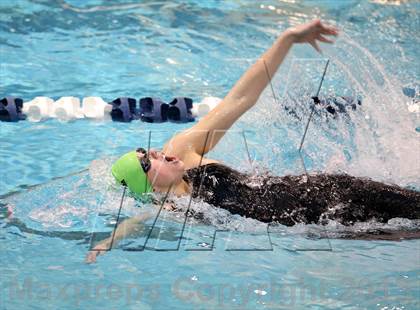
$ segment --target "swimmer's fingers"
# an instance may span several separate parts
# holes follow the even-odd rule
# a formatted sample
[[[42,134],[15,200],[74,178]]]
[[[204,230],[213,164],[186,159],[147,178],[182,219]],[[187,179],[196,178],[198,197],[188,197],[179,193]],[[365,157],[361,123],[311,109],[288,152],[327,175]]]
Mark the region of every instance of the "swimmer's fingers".
[[[316,43],[312,43],[316,40],[323,42],[329,43],[333,43],[333,41],[325,36],[337,36],[339,31],[335,27],[323,24],[318,18],[308,23],[301,25],[295,27],[289,28],[287,32],[291,35],[295,43],[302,43],[306,42],[311,44],[313,46],[318,50],[320,50],[316,47]]]
[[[317,40],[311,40],[313,41],[309,41],[310,45],[316,50],[320,53],[322,54],[322,52],[317,42],[315,41]]]
[[[102,255],[104,255],[108,249],[109,248],[107,243],[103,243],[105,244],[100,244],[96,245],[93,249],[89,251],[85,259],[85,262],[88,263],[95,263],[96,261],[97,256]]]
[[[336,27],[324,24],[321,21],[320,26],[320,33],[326,35],[330,35],[337,36],[339,34],[339,30]]]
[[[85,262],[89,264],[91,263],[95,263],[96,262],[96,258],[99,254],[97,253],[98,251],[91,250],[93,251],[89,251],[85,259]]]
[[[325,37],[321,35],[320,34],[317,38],[317,40],[325,43],[334,43],[334,41]]]
[[[95,263],[96,261],[97,256],[105,254],[106,251],[94,250],[90,250],[92,251],[89,251],[85,259],[85,262],[89,264],[91,263]]]

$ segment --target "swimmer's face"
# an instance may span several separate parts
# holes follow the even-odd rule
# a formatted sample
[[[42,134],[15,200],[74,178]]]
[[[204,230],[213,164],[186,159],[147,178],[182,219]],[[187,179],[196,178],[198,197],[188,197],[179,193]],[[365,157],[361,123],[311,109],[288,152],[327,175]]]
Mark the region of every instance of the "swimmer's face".
[[[148,178],[154,187],[163,187],[165,188],[177,183],[182,180],[182,177],[184,173],[184,165],[183,161],[178,158],[174,156],[166,156],[163,152],[151,149],[148,153],[148,156],[151,163],[150,169],[147,173]],[[136,153],[139,159],[147,155],[141,153]]]

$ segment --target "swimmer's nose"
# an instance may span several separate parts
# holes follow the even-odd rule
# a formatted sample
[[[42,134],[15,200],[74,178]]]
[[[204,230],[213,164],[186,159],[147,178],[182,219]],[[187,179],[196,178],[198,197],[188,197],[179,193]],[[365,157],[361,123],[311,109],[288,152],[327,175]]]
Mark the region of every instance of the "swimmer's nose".
[[[158,151],[151,149],[149,152],[149,156],[153,159],[163,161],[165,160],[165,154],[163,152],[159,151]]]
[[[149,156],[154,159],[158,159],[162,156],[159,156],[158,152],[152,149],[150,150],[149,151]]]

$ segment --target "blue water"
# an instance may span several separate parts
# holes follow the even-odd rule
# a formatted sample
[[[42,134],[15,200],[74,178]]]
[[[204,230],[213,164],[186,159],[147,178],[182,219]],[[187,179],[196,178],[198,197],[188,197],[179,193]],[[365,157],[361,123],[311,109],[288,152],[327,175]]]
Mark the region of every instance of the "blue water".
[[[335,120],[319,114],[311,124],[304,151],[305,164],[309,170],[342,171],[420,189],[418,154],[418,114],[408,112],[407,105],[417,100],[403,95],[402,87],[419,88],[419,66],[417,54],[420,4],[415,1],[390,5],[367,1],[192,1],[139,1],[133,2],[90,0],[0,1],[0,96],[13,95],[29,100],[36,96],[48,96],[56,99],[62,96],[102,96],[106,101],[121,96],[158,96],[167,101],[176,96],[189,96],[197,102],[207,96],[223,97],[246,69],[287,27],[319,17],[342,28],[342,35],[334,46],[323,46],[324,54],[319,56],[307,46],[295,46],[273,81],[274,94],[267,88],[255,107],[240,120],[209,156],[245,171],[260,170],[279,174],[304,172],[297,150],[305,123],[292,117],[281,108],[282,103],[295,102],[297,114],[305,121],[309,113],[308,99],[317,89],[327,57],[331,61],[320,95],[350,95],[363,97],[362,109]],[[138,145],[144,145],[151,130],[151,147],[158,147],[176,132],[190,126],[168,123],[155,125],[135,121],[129,124],[82,120],[64,123],[52,119],[38,123],[0,123],[0,309],[303,309],[415,309],[420,307],[419,271],[420,241],[404,240],[400,242],[337,239],[346,229],[333,222],[326,226],[267,227],[256,221],[233,216],[209,206],[204,207],[212,224],[188,223],[183,232],[181,216],[162,213],[153,229],[150,219],[136,238],[126,240],[92,265],[84,264],[84,258],[92,242],[108,236],[115,224],[122,192],[110,184],[109,167],[114,157]],[[377,228],[415,228],[418,223],[394,218],[388,224],[364,223],[350,229],[361,231]],[[139,209],[130,197],[124,201],[121,217],[125,218],[149,210],[147,206]],[[13,210],[13,218],[5,218],[6,205]]]

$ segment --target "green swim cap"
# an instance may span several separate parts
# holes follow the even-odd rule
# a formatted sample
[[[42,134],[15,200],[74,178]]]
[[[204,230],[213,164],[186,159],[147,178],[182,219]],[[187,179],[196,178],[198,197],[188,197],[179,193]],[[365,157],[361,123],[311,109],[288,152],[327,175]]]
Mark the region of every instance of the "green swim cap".
[[[132,151],[120,157],[113,165],[111,170],[113,175],[118,182],[122,184],[127,185],[130,191],[134,193],[139,195],[153,191],[152,187],[148,179],[146,174],[143,170],[140,164],[139,160],[137,156],[136,151]]]

